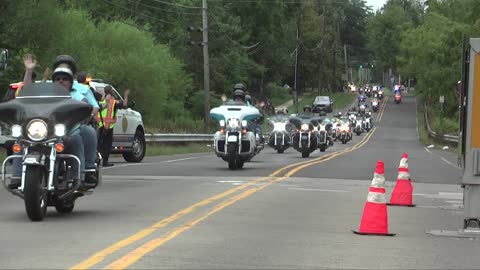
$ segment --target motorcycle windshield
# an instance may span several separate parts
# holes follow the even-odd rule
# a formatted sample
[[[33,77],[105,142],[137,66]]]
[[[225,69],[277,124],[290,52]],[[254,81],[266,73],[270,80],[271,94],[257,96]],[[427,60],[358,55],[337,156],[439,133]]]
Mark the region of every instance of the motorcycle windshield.
[[[259,110],[252,106],[241,105],[237,102],[233,102],[229,103],[226,103],[222,106],[211,109],[210,116],[214,119],[218,121],[222,120],[226,121],[231,118],[236,118],[240,120],[245,120],[249,122],[255,120],[261,116]]]
[[[32,119],[41,119],[47,121],[52,126],[58,123],[64,124],[69,129],[79,122],[89,117],[91,113],[92,105],[72,99],[67,89],[61,85],[52,83],[35,83],[21,89],[16,99],[0,104],[0,121],[8,125],[17,124],[23,125]]]

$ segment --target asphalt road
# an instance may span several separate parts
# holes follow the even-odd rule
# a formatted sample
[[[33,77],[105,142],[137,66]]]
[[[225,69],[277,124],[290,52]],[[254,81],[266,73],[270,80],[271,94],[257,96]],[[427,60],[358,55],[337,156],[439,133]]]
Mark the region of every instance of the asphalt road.
[[[460,171],[452,162],[452,153],[431,152],[418,142],[415,117],[415,102],[413,98],[404,98],[404,103],[397,105],[389,98],[376,128],[369,133],[358,136],[346,145],[336,144],[325,153],[315,152],[309,159],[302,159],[301,154],[291,149],[280,155],[268,147],[242,170],[229,171],[225,162],[209,153],[160,157],[148,157],[140,164],[129,164],[116,159],[116,167],[104,169],[104,183],[92,196],[80,198],[73,213],[68,215],[59,215],[52,208],[43,222],[31,223],[25,215],[23,202],[3,190],[0,191],[0,268],[76,269],[160,269],[184,268],[209,269],[309,268],[436,269],[469,268],[477,270],[480,266],[480,246],[478,240],[435,237],[424,233],[428,230],[458,230],[462,222],[462,191],[458,184]],[[384,160],[386,168],[387,193],[390,193],[395,183],[397,166],[403,152],[408,152],[414,190],[415,208],[388,207],[389,231],[398,234],[393,237],[359,236],[350,231],[358,228],[368,190],[377,160]]]

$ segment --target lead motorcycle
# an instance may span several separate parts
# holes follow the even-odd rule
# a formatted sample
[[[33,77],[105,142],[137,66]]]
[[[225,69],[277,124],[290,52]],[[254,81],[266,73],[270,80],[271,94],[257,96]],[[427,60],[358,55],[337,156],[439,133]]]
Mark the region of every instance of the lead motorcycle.
[[[10,130],[15,142],[12,148],[15,154],[6,158],[2,165],[2,181],[5,188],[14,195],[23,198],[27,215],[33,221],[41,221],[45,217],[48,206],[54,206],[59,213],[68,213],[74,210],[75,199],[92,193],[97,184],[90,184],[90,186],[82,186],[80,180],[80,160],[74,155],[64,153],[68,149],[69,131],[79,123],[90,117],[92,107],[88,104],[81,102],[72,99],[67,89],[60,85],[49,83],[37,83],[22,89],[16,99],[0,104],[0,121],[11,127]],[[10,189],[6,182],[6,167],[11,159],[21,159],[22,165],[21,183],[19,187]],[[99,156],[96,171],[98,183],[102,182],[100,169],[101,159]]]
[[[219,129],[214,136],[214,146],[216,155],[227,162],[230,170],[234,170],[243,168],[245,162],[249,161],[264,148],[259,135],[255,133],[255,129],[252,127],[252,123],[259,120],[261,117],[259,110],[252,106],[248,106],[244,103],[230,100],[225,102],[225,104],[217,108],[213,108],[210,112],[211,117],[219,122]]]
[[[268,145],[277,151],[277,153],[282,153],[291,146],[291,138],[288,126],[289,124],[289,120],[288,116],[284,115],[276,115],[268,119],[269,126],[270,130],[269,140],[268,141]]]
[[[297,116],[289,119],[290,122],[296,127],[296,131],[292,137],[292,144],[293,148],[302,153],[302,157],[305,158],[309,157],[310,153],[314,152],[318,148],[319,134],[315,129],[310,117],[306,116]]]

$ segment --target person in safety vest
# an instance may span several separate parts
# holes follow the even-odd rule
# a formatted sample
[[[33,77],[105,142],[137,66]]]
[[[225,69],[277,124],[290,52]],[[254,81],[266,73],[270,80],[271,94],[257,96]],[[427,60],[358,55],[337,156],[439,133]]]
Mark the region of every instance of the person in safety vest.
[[[124,98],[123,102],[120,100],[116,100],[113,95],[113,90],[111,86],[106,86],[104,90],[104,94],[103,98],[99,103],[102,109],[97,115],[97,119],[99,127],[98,142],[98,150],[102,156],[103,160],[103,167],[109,167],[115,165],[108,162],[109,156],[111,150],[113,139],[113,129],[116,122],[116,115],[117,109],[128,108],[128,99],[129,91],[127,88],[124,93]]]

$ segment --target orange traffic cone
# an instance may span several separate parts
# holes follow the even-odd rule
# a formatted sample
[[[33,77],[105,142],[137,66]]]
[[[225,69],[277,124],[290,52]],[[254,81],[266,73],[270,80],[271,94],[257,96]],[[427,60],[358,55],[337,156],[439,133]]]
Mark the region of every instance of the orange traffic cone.
[[[410,175],[408,167],[408,154],[404,153],[400,162],[398,170],[398,175],[396,184],[392,193],[390,201],[387,205],[414,207],[413,200],[413,187],[411,183]]]
[[[388,219],[386,202],[385,197],[385,188],[384,165],[384,161],[377,161],[376,167],[373,179],[370,187],[368,196],[365,205],[361,221],[359,231],[352,231],[357,234],[364,235],[394,236],[396,234],[388,233]]]

